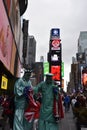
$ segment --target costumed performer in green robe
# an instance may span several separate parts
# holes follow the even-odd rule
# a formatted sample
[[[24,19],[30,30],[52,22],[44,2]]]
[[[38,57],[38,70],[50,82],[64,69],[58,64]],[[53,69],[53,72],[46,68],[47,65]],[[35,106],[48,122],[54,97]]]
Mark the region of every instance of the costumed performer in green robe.
[[[43,81],[33,88],[34,89],[34,93],[36,93],[40,92],[42,95],[42,99],[40,111],[40,116],[38,126],[38,130],[58,130],[58,123],[57,123],[53,113],[54,96],[54,93],[56,93],[56,99],[58,102],[58,87],[55,86],[53,79],[52,81],[53,74],[49,73],[47,74],[46,75],[46,79],[47,80]],[[56,91],[55,89],[56,88]]]
[[[29,123],[24,117],[24,111],[26,108],[28,104],[28,103],[24,94],[24,90],[25,88],[30,89],[31,85],[32,86],[30,81],[29,78],[30,80],[31,71],[30,70],[26,70],[26,68],[23,76],[23,77],[18,79],[15,83],[14,88],[14,93],[15,97],[14,101],[15,105],[15,112],[14,117],[13,130],[31,130],[32,128],[32,123]]]

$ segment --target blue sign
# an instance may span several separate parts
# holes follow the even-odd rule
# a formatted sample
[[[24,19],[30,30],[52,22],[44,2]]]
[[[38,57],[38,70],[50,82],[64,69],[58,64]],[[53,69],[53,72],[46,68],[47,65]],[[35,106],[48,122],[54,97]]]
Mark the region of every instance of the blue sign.
[[[60,29],[58,28],[53,28],[52,30],[51,28],[51,33],[50,37],[51,39],[60,38]]]

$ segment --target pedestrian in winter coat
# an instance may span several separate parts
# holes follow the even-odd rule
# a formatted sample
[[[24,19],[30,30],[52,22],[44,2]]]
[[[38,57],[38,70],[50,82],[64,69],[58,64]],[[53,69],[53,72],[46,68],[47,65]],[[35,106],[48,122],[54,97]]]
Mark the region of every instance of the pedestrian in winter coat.
[[[64,98],[64,100],[65,112],[69,111],[70,105],[70,96],[69,96],[66,94]]]

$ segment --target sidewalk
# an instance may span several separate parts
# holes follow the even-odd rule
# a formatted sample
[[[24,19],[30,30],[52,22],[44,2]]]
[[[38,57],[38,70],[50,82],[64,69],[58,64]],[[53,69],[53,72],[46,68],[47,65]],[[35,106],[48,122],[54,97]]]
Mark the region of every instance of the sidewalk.
[[[1,106],[0,107],[0,130],[10,130],[10,127],[8,122],[6,122],[2,116],[2,112],[3,110]]]

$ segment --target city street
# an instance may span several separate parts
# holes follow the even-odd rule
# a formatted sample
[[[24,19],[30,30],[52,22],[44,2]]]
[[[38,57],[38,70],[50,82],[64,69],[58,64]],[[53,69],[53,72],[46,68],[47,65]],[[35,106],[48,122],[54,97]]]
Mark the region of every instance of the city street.
[[[73,118],[73,114],[71,108],[70,111],[65,113],[64,115],[64,119],[60,119],[62,120],[59,122],[59,130],[76,130],[75,120]]]
[[[65,114],[64,119],[62,119],[59,123],[59,130],[78,130],[76,128],[75,119],[73,117],[72,109],[70,109],[70,111],[66,113]],[[82,126],[81,130],[87,130],[87,128],[83,128]]]
[[[3,110],[1,106],[0,107],[0,130],[10,130],[10,126],[9,125],[8,120],[9,119],[5,120],[4,119],[2,116],[2,112]]]
[[[59,121],[59,129],[57,130],[78,130],[76,128],[75,119],[73,117],[72,109],[70,109],[70,111],[65,113],[64,118]],[[5,128],[4,126],[4,130],[10,130],[9,125],[6,121],[6,126],[4,123]],[[87,130],[87,128],[81,128],[81,130]],[[0,125],[0,130],[3,130],[1,126]],[[0,121],[1,123],[1,119]],[[3,122],[2,121],[2,123],[3,123]]]

